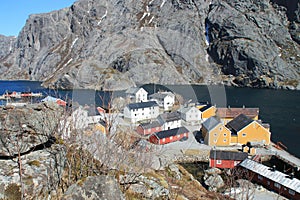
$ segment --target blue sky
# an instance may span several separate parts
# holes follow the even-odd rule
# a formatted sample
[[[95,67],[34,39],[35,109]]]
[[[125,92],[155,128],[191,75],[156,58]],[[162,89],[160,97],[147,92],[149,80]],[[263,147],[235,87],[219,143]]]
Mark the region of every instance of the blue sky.
[[[25,24],[26,20],[30,14],[44,13],[63,8],[71,6],[76,0],[1,0],[0,7],[0,34],[8,36],[17,36],[22,28]]]

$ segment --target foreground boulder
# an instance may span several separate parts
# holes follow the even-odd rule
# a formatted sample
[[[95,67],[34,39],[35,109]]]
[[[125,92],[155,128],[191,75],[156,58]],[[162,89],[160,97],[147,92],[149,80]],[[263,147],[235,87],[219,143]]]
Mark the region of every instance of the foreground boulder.
[[[118,199],[125,199],[125,198],[120,189],[119,186],[116,181],[113,177],[109,176],[101,175],[103,176],[87,177],[86,179],[79,183],[70,186],[63,196],[62,200],[78,200],[99,199],[113,200]]]

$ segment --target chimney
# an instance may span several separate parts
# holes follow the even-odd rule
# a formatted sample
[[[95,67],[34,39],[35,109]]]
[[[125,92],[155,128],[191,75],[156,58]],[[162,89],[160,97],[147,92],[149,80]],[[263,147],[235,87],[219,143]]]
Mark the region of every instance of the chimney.
[[[291,172],[289,176],[290,179],[293,179],[294,177],[294,172]]]
[[[274,164],[271,169],[271,171],[274,171],[272,172],[276,171],[276,166]]]

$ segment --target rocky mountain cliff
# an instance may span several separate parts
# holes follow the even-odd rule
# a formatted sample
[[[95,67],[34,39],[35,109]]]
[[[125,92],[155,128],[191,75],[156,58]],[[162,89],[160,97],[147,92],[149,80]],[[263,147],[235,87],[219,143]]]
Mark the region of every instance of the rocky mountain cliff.
[[[300,57],[299,53],[300,35],[300,3],[296,1],[270,0],[253,1],[249,0],[214,0],[210,1],[202,0],[119,0],[79,0],[69,8],[42,14],[31,15],[17,38],[0,37],[0,79],[26,79],[43,81],[44,86],[63,88],[118,89],[125,89],[136,84],[154,83],[167,84],[216,84],[221,83],[252,87],[289,88],[299,88]]]

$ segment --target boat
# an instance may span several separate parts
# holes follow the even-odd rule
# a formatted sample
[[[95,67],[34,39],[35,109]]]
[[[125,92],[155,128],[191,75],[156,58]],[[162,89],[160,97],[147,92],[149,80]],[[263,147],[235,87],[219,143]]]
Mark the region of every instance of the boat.
[[[5,98],[3,99],[10,98],[15,98],[30,97],[41,97],[44,95],[41,93],[25,92],[18,92],[15,91],[11,92],[7,92],[4,94],[0,96]]]

